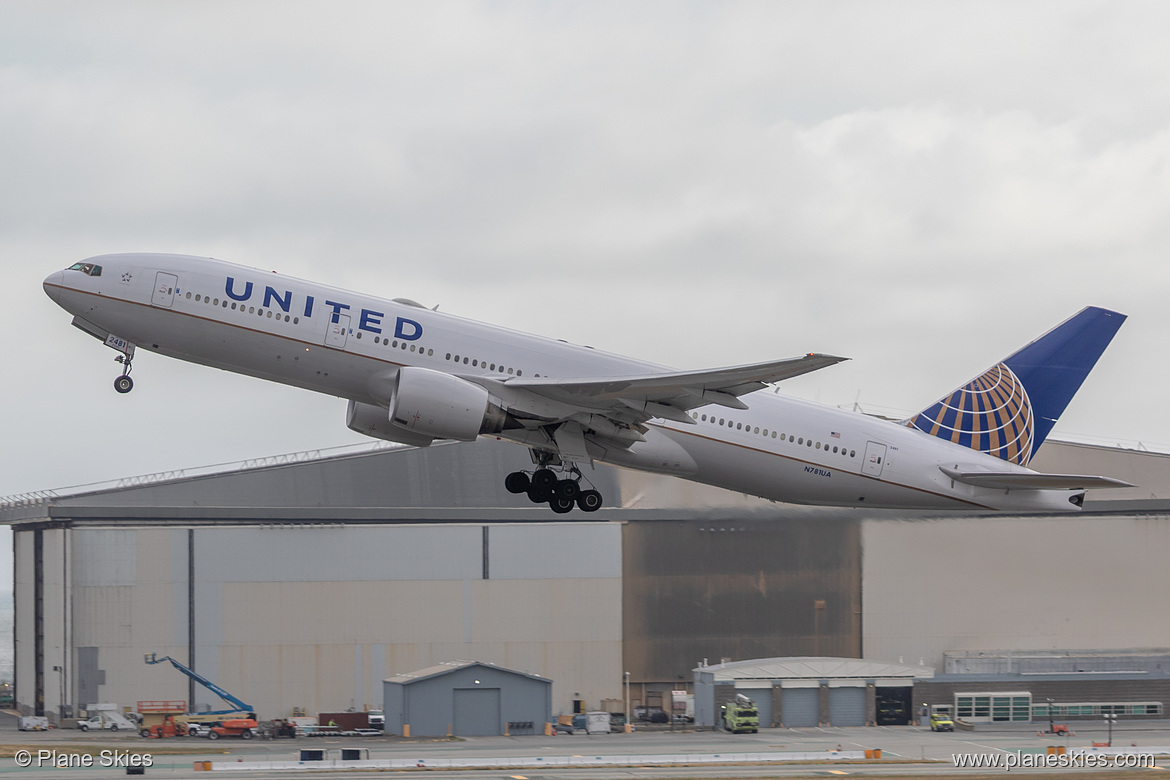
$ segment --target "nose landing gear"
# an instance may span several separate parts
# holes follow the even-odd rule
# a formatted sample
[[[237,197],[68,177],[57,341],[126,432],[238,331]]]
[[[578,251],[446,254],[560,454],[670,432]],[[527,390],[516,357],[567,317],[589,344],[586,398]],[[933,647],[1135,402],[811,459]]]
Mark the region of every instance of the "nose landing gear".
[[[114,362],[123,363],[123,371],[121,376],[117,377],[114,381],[114,388],[118,393],[123,394],[129,393],[133,388],[134,383],[130,375],[132,368],[132,362],[131,358],[127,353],[116,357]]]

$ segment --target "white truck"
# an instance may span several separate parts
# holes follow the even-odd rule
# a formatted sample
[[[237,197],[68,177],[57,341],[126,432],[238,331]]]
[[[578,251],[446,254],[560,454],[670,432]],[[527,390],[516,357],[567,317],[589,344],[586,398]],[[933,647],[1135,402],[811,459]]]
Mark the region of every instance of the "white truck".
[[[83,731],[94,730],[109,730],[113,731],[126,730],[134,733],[137,729],[136,724],[132,722],[121,714],[114,711],[100,711],[90,716],[87,720],[77,722],[77,728]]]

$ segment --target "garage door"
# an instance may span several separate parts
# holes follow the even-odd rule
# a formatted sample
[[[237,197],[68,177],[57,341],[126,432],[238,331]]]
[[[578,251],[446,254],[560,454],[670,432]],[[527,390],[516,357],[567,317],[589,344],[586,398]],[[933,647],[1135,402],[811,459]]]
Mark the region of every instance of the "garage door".
[[[761,728],[771,727],[772,723],[772,701],[771,688],[766,689],[737,689],[735,693],[745,695],[752,699],[757,708],[758,714],[758,723]]]
[[[831,725],[835,727],[858,726],[865,726],[865,688],[857,687],[830,688],[829,697],[829,713]]]
[[[454,735],[459,736],[494,736],[503,734],[500,716],[500,690],[496,688],[454,689]]]
[[[782,717],[781,721],[785,727],[806,727],[818,725],[819,707],[819,688],[784,688],[781,695]]]

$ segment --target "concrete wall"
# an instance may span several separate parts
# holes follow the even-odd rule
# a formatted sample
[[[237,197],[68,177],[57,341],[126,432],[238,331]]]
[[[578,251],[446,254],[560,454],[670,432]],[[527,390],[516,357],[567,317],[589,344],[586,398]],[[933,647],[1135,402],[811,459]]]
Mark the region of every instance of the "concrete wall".
[[[966,517],[908,521],[868,519],[862,523],[864,652],[867,659],[942,667],[945,651],[1170,648],[1170,622],[1159,618],[1165,613],[1165,596],[1170,590],[1170,516],[1072,516]]]

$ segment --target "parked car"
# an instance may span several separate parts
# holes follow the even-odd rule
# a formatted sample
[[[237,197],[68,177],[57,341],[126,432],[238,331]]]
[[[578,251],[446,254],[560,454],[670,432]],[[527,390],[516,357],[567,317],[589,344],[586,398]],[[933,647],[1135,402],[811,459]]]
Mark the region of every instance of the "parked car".
[[[936,712],[930,715],[930,729],[937,732],[946,731],[954,732],[954,724],[949,714],[942,712]]]

